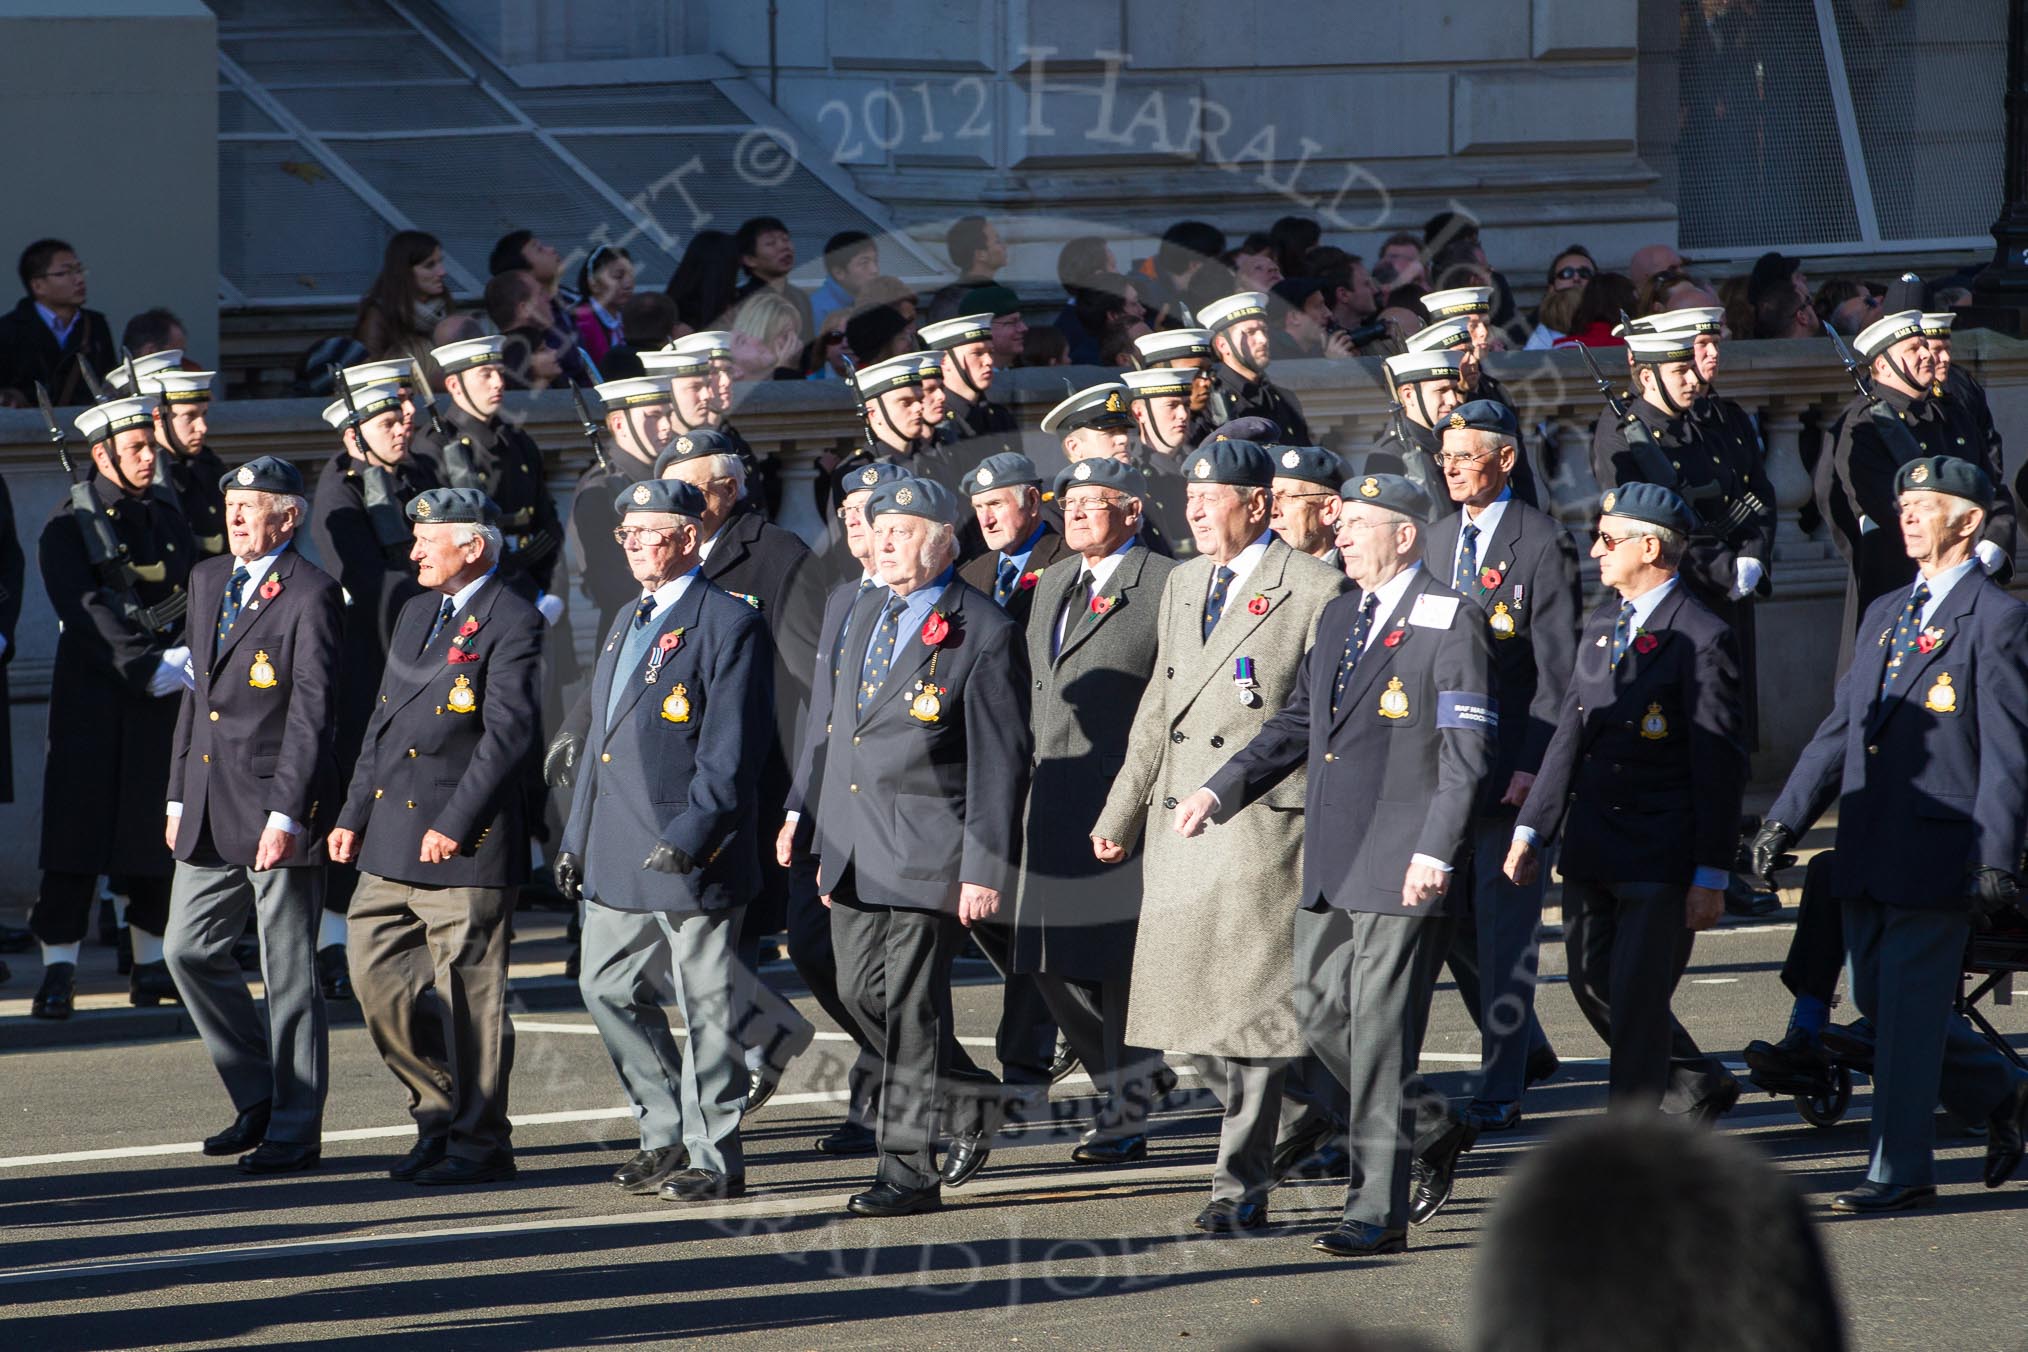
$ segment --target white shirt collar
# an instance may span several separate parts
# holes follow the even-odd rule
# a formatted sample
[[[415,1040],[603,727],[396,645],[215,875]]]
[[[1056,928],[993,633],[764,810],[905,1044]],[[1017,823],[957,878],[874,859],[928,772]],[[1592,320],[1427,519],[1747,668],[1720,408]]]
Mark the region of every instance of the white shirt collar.
[[[1368,595],[1378,598],[1373,622],[1367,638],[1368,645],[1381,634],[1391,623],[1407,589],[1421,570],[1422,564],[1417,562],[1394,576]]]
[[[489,568],[484,574],[468,583],[451,597],[453,611],[456,612],[465,608],[479,589],[497,572],[497,568]]]
[[[241,595],[242,602],[250,592],[256,591],[280,555],[289,546],[287,541],[269,552],[250,561],[242,562],[234,560],[235,568],[244,568],[249,576]]]
[[[1920,614],[1920,621],[1925,625],[1955,586],[1974,568],[1978,566],[1978,558],[1974,555],[1963,562],[1927,581],[1930,597]],[[1913,595],[1913,583],[1908,594]]]
[[[1080,577],[1088,575],[1095,579],[1097,589],[1102,590],[1109,585],[1111,577],[1116,573],[1126,554],[1132,550],[1138,541],[1135,537],[1129,537],[1117,550],[1095,562],[1083,560]]]
[[[1271,530],[1264,529],[1260,537],[1246,547],[1233,559],[1224,565],[1233,575],[1228,585],[1228,597],[1236,594],[1259,564],[1270,544],[1275,538]]]
[[[1633,600],[1633,623],[1636,628],[1645,628],[1649,619],[1664,599],[1670,595],[1679,584],[1679,577],[1671,576],[1669,580]]]
[[[1469,525],[1478,531],[1474,545],[1476,561],[1482,568],[1485,564],[1484,549],[1501,522],[1505,508],[1512,498],[1511,488],[1506,490],[1474,518],[1469,509],[1461,507],[1458,544],[1453,557],[1453,575],[1455,575],[1457,560],[1462,557],[1464,545],[1464,528]]]
[[[693,579],[700,576],[700,568],[694,567],[651,592],[654,604],[651,614],[651,621],[661,615],[681,597]]]

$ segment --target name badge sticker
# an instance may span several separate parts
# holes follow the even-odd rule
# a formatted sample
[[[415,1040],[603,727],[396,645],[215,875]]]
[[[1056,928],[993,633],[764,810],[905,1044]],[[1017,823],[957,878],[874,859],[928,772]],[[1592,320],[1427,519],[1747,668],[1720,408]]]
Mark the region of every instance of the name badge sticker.
[[[1441,629],[1451,628],[1461,598],[1455,595],[1446,597],[1425,593],[1417,598],[1408,618],[1411,625]]]

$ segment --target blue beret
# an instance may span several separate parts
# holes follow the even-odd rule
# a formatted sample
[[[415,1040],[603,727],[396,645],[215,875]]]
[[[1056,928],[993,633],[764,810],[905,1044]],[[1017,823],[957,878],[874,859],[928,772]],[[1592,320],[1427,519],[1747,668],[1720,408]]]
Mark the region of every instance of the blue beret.
[[[1229,421],[1215,428],[1207,437],[1207,441],[1232,440],[1249,441],[1264,445],[1280,444],[1284,434],[1279,425],[1269,418],[1257,415],[1247,415]]]
[[[1019,452],[1002,452],[988,456],[962,478],[960,488],[966,498],[1007,486],[1040,485],[1042,477],[1031,460]]]
[[[1402,475],[1386,473],[1370,473],[1345,481],[1340,488],[1340,498],[1349,503],[1371,505],[1402,514],[1418,522],[1426,522],[1432,519],[1434,510],[1430,496],[1418,485]]]
[[[1643,522],[1685,534],[1696,528],[1698,518],[1683,498],[1667,487],[1645,482],[1634,482],[1607,491],[1600,497],[1600,516],[1611,515]]]
[[[413,522],[421,524],[460,524],[492,526],[497,524],[498,508],[483,491],[472,488],[435,488],[419,494],[407,504],[407,516]]]
[[[929,479],[905,478],[880,485],[874,489],[865,507],[865,517],[869,521],[888,513],[911,515],[942,524],[955,525],[957,520],[957,501],[947,488]]]
[[[1348,474],[1344,463],[1339,456],[1327,449],[1315,446],[1280,448],[1275,454],[1275,477],[1295,479],[1336,490]]]
[[[1955,456],[1920,457],[1905,464],[1897,475],[1895,483],[1896,494],[1912,491],[1936,492],[1964,499],[1990,511],[1994,496],[1990,480],[1978,465]]]
[[[615,510],[622,518],[631,511],[671,513],[701,520],[705,509],[702,491],[682,480],[658,478],[639,482],[619,490],[614,501]]]
[[[1504,403],[1488,399],[1476,399],[1458,406],[1445,421],[1442,430],[1458,430],[1469,429],[1495,433],[1519,438],[1518,420],[1513,410]]]
[[[1126,462],[1106,456],[1083,459],[1059,471],[1053,485],[1056,496],[1060,499],[1068,489],[1080,486],[1096,486],[1124,492],[1143,499],[1147,492],[1146,483],[1140,471]]]
[[[1406,473],[1405,463],[1397,453],[1381,450],[1372,450],[1354,455],[1341,457],[1347,468],[1347,477],[1354,478],[1381,474],[1402,475]]]
[[[893,482],[912,477],[907,469],[890,461],[882,460],[871,464],[855,465],[839,470],[836,476],[836,486],[840,499],[856,491],[870,490],[884,483]]]
[[[221,491],[240,490],[299,496],[304,495],[304,483],[301,473],[290,463],[274,455],[262,455],[221,476],[218,484]]]
[[[1275,472],[1275,463],[1269,451],[1254,441],[1238,439],[1219,439],[1215,433],[1185,463],[1183,468],[1186,482],[1265,488],[1271,488]]]
[[[655,474],[658,478],[672,465],[686,461],[718,455],[736,455],[736,448],[730,438],[718,431],[700,427],[680,434],[659,454],[655,463]]]

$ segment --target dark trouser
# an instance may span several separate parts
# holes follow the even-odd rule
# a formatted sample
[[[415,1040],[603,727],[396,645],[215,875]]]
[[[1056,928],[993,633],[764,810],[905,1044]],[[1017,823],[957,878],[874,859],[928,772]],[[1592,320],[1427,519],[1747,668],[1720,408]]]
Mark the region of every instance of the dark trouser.
[[[1212,1187],[1212,1200],[1265,1202],[1273,1186],[1272,1164],[1287,1058],[1240,1058],[1194,1055],[1189,1058],[1205,1086],[1217,1096],[1224,1110]]]
[[[1781,971],[1781,979],[1788,990],[1797,997],[1812,996],[1828,1007],[1832,1003],[1847,951],[1842,906],[1829,888],[1834,852],[1826,849],[1812,858],[1806,868],[1794,934]]]
[[[1565,879],[1563,897],[1570,990],[1582,1014],[1609,1047],[1609,1091],[1615,1108],[1687,1110],[1731,1078],[1719,1062],[1703,1054],[1670,1012],[1671,997],[1689,958],[1694,936],[1684,923],[1685,886],[1661,883],[1602,883]]]
[[[1294,923],[1298,984],[1316,990],[1318,1003],[1306,1029],[1316,1053],[1348,1089],[1350,1102],[1348,1145],[1352,1170],[1343,1215],[1347,1222],[1406,1229],[1413,1157],[1451,1120],[1449,1105],[1419,1078],[1419,1061],[1435,980],[1449,944],[1450,920],[1330,910],[1299,910]]]
[[[38,941],[52,945],[78,943],[85,938],[97,896],[97,875],[65,872],[45,872],[42,878],[39,897],[30,914],[29,927]],[[170,910],[171,876],[114,876],[110,880],[114,890],[128,897],[127,923],[132,927],[160,936],[166,932]]]
[[[515,888],[423,888],[363,872],[350,906],[348,956],[352,982],[368,1030],[385,1063],[408,1092],[410,1111],[423,1138],[446,1138],[450,1154],[479,1161],[510,1148],[507,1101],[515,1038],[506,1014],[508,938]]]
[[[319,1143],[328,1079],[328,1028],[315,966],[315,948],[321,907],[323,868],[314,865],[257,871],[243,866],[178,863],[164,952],[180,997],[198,1031],[238,1113],[269,1102],[268,1140],[305,1146]],[[244,934],[249,911],[258,915],[265,1018],[255,1004],[232,948]]]
[[[831,932],[830,911],[821,904],[815,889],[813,862],[806,858],[793,867],[787,917],[787,933],[792,964],[821,1009],[853,1040],[857,1053],[845,1078],[848,1120],[870,1127],[878,1088],[880,1057],[878,1047],[870,1042],[840,992],[838,970]]]
[[[864,1034],[881,1049],[882,1069],[877,1128],[880,1156],[877,1179],[908,1189],[923,1189],[938,1182],[934,1153],[937,1112],[942,1092],[958,1093],[949,1081],[945,1048],[952,1035],[950,965],[966,931],[953,914],[860,904],[848,875],[832,893],[832,937],[840,978],[840,991]],[[963,1113],[962,1105],[954,1104],[954,1116]]]
[[[331,862],[325,866],[326,876],[322,908],[326,911],[342,916],[347,915],[352,895],[357,889],[360,876],[354,865]]]
[[[971,926],[970,935],[1004,981],[1001,1017],[996,1028],[995,1051],[1006,1085],[1021,1087],[1022,1097],[1047,1099],[1058,1027],[1034,975],[1015,971],[1013,926],[988,920]]]
[[[1526,1087],[1526,1065],[1531,1052],[1549,1047],[1534,1010],[1538,963],[1538,940],[1546,868],[1530,886],[1516,886],[1505,877],[1503,867],[1514,820],[1511,816],[1480,816],[1474,827],[1475,848],[1469,864],[1459,869],[1457,881],[1463,885],[1447,963],[1482,1041],[1481,1073],[1476,1097],[1486,1103],[1518,1103]]]
[[[1860,897],[1845,902],[1844,922],[1852,964],[1854,1001],[1876,1027],[1869,1180],[1901,1186],[1933,1186],[1933,1116],[1938,1101],[1964,1121],[1985,1122],[2024,1077],[1952,1007],[1972,926],[1965,911],[1885,906]]]
[[[1163,1063],[1160,1051],[1129,1046],[1124,1038],[1131,980],[1125,975],[1108,980],[1090,981],[1042,973],[1033,977],[1051,1015],[1092,1079],[1099,1101],[1092,1128],[1085,1139],[1092,1142],[1123,1139],[1143,1134],[1153,1098],[1152,1079]]]
[[[742,1061],[750,1073],[768,1066],[779,1076],[793,1057],[790,1044],[806,1045],[814,1028],[792,1004],[769,986],[759,970],[759,942],[764,933],[752,923],[750,908],[741,907],[742,919],[735,939],[737,965],[734,974],[736,984],[733,1032],[742,1049]]]

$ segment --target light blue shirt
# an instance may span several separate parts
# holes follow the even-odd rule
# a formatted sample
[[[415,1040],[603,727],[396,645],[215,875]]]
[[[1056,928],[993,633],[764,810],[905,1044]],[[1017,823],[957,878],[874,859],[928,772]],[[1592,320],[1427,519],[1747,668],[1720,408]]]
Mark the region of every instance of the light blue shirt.
[[[684,594],[693,579],[701,576],[701,568],[694,566],[690,570],[666,583],[640,599],[653,599],[654,604],[647,627],[656,628],[661,618]]]
[[[897,654],[910,635],[916,633],[956,576],[955,567],[949,567],[929,583],[907,595],[898,621],[895,650]],[[861,653],[863,667],[865,651],[871,647],[874,635],[879,631],[877,619]],[[889,597],[883,599],[883,605],[895,595],[890,587]]]
[[[83,310],[75,311],[67,323],[59,321],[53,311],[37,302],[34,307],[42,321],[55,337],[60,347],[64,345],[81,318]]]
[[[1015,565],[1017,572],[1026,571],[1028,559],[1048,528],[1046,521],[1038,521],[1034,529],[1018,552],[1000,551],[1000,558]]]
[[[1929,599],[1919,614],[1919,623],[1926,625],[1957,583],[1980,564],[1975,556],[1930,579],[1918,579],[1918,583],[1926,580],[1929,591]],[[1908,593],[1912,596],[1915,584],[1911,585]]]
[[[1454,550],[1450,575],[1454,579],[1457,574],[1457,564],[1464,551],[1464,527],[1469,526],[1478,531],[1473,543],[1476,572],[1486,567],[1485,548],[1503,517],[1505,507],[1513,498],[1511,487],[1502,491],[1498,498],[1475,517],[1468,508],[1463,509],[1457,546]]]

